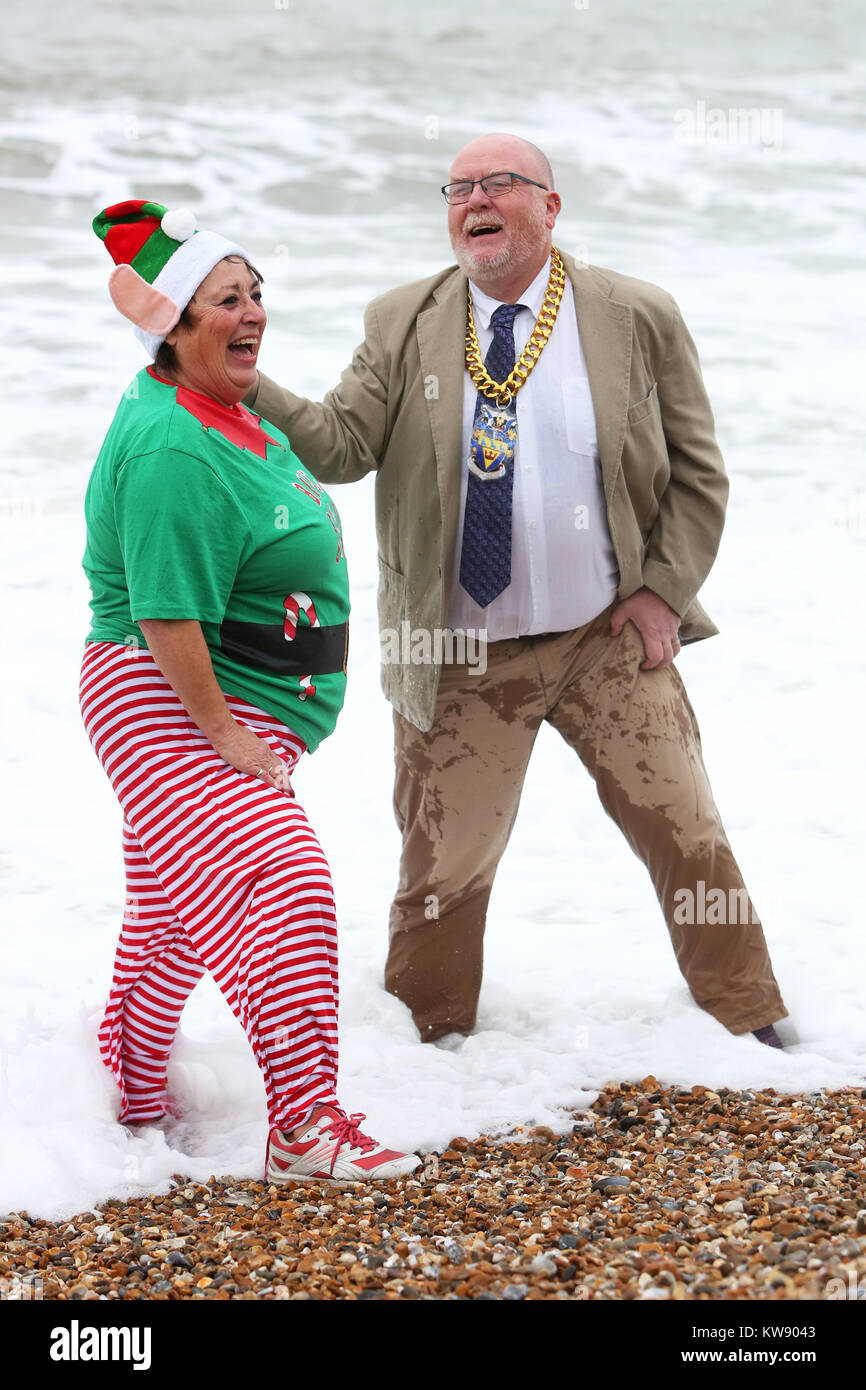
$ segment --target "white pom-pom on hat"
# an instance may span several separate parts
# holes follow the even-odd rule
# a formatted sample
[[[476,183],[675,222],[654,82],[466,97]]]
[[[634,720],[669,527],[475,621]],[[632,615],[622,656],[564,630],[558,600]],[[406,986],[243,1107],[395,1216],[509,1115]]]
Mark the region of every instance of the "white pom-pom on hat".
[[[196,217],[189,209],[183,208],[167,210],[163,216],[160,224],[163,231],[167,236],[179,242],[185,242],[192,236],[196,229]]]

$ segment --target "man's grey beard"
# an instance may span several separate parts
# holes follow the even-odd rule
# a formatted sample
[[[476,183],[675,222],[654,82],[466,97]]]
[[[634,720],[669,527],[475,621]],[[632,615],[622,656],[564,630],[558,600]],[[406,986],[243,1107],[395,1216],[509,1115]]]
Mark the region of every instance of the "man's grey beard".
[[[510,273],[517,258],[516,254],[517,248],[513,246],[504,246],[495,256],[482,258],[466,250],[454,250],[458,264],[468,278],[476,280],[480,273],[481,279],[496,280],[504,278]]]
[[[507,278],[517,265],[533,259],[542,238],[547,232],[544,206],[533,211],[532,221],[524,225],[513,240],[492,257],[486,258],[473,254],[468,248],[453,246],[455,257],[461,270],[472,280],[482,279],[495,281]]]

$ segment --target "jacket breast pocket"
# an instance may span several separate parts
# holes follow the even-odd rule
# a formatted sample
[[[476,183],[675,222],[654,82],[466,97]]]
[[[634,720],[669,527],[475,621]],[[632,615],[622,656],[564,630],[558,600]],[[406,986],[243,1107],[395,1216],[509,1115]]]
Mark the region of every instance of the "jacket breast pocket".
[[[627,413],[627,420],[630,427],[642,421],[647,417],[658,413],[658,405],[657,384],[655,384],[647,396],[629,405]]]

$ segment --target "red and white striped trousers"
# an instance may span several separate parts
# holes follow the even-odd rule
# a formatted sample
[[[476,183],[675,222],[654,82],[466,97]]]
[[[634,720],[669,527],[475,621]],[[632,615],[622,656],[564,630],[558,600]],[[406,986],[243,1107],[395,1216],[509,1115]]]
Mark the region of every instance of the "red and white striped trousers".
[[[207,968],[245,1030],[264,1079],[270,1128],[286,1129],[303,1122],[316,1104],[336,1105],[338,980],[336,917],[329,868],[317,840],[293,792],[272,787],[227,765],[193,722],[147,650],[101,642],[87,644],[81,671],[80,706],[90,740],[123,808],[127,898],[107,1008],[99,1030],[100,1052],[121,1090],[120,1122],[154,1119],[173,1110],[166,1092],[166,1066],[184,1003]],[[306,747],[285,725],[238,697],[226,697],[233,717],[265,740],[290,771]]]

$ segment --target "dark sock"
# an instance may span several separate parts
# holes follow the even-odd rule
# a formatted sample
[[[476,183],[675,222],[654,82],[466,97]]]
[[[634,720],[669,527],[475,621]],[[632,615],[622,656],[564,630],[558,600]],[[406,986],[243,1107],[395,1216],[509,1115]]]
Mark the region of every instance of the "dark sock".
[[[769,1046],[784,1050],[784,1046],[775,1029],[774,1025],[769,1024],[753,1031],[753,1035],[762,1043]]]

